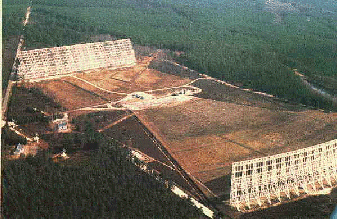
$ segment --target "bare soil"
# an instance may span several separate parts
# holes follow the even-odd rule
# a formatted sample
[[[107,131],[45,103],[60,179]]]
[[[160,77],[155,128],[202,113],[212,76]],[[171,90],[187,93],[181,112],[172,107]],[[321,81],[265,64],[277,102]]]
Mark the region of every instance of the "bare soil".
[[[272,110],[264,108],[249,106],[243,107],[237,104],[203,99],[195,99],[174,107],[164,107],[137,112],[141,120],[162,141],[164,145],[172,155],[181,165],[186,170],[202,182],[206,183],[226,175],[230,174],[230,167],[232,162],[264,156],[271,155],[294,150],[324,142],[336,138],[337,122],[337,113],[324,113],[319,111],[309,110],[300,112]],[[215,189],[215,193],[221,190]]]
[[[294,104],[290,104],[274,98],[267,97],[224,85],[211,80],[199,80],[192,84],[204,90],[195,96],[199,97],[173,106],[163,106],[136,111],[134,112],[143,124],[141,124],[133,117],[124,120],[103,131],[103,133],[117,140],[128,147],[135,148],[155,159],[157,163],[150,163],[154,168],[170,176],[184,188],[189,188],[176,172],[167,167],[171,165],[167,158],[155,145],[152,138],[144,131],[143,123],[183,168],[187,172],[209,188],[215,194],[220,197],[228,196],[230,184],[231,163],[237,161],[286,152],[310,146],[337,138],[337,113],[326,113]],[[148,57],[142,57],[134,67],[115,70],[103,69],[92,70],[84,73],[76,73],[75,76],[84,80],[69,77],[65,77],[56,80],[42,81],[28,86],[40,88],[44,93],[62,105],[61,109],[51,104],[51,111],[72,110],[119,100],[128,93],[181,86],[191,82],[193,77],[183,78],[179,76],[179,72],[166,74],[147,67],[154,58]],[[72,111],[69,116],[79,127],[75,133],[67,134],[50,134],[44,136],[47,142],[55,148],[60,148],[66,145],[74,146],[74,149],[82,147],[80,133],[86,125],[81,123],[84,116],[91,118],[91,125],[96,130],[101,129],[120,119],[128,113],[127,111],[98,112],[87,115],[88,111]],[[22,93],[12,95],[21,95],[18,102],[22,106],[36,107],[40,110],[45,110],[45,103],[33,95],[33,99],[26,99],[33,94]],[[13,105],[8,111],[18,113],[26,111],[17,105]],[[29,124],[25,126],[28,131],[40,133],[35,124]],[[153,92],[156,96],[168,94],[166,90]]]
[[[108,101],[114,102],[119,100],[125,97],[127,95],[118,94],[114,93],[110,93],[106,91],[102,90],[87,83],[76,78],[72,77],[63,77],[62,80],[74,85],[96,94],[102,98],[102,99],[106,99]]]
[[[145,91],[151,91],[157,89],[176,87],[187,84],[191,81],[190,79],[163,73],[153,69],[148,69],[149,64],[153,58],[151,57],[143,57],[137,60],[139,61],[135,67],[111,70],[107,69],[100,69],[90,70],[80,73],[75,73],[74,77],[68,76],[53,80],[48,80],[37,82],[33,84],[29,84],[29,86],[37,87],[43,90],[44,93],[53,98],[65,108],[72,110],[101,104],[109,102],[115,102],[120,100],[130,93]]]
[[[43,92],[49,96],[54,97],[56,101],[60,103],[61,105],[69,110],[81,108],[83,107],[96,105],[101,104],[107,102],[107,101],[98,96],[70,84],[64,81],[60,80],[52,80],[48,81],[43,81],[35,84],[35,86],[43,90]]]
[[[95,85],[110,91],[121,93],[130,93],[138,91],[144,91],[156,89],[160,89],[166,87],[174,87],[183,85],[189,83],[191,79],[183,78],[178,76],[162,73],[156,70],[150,69],[147,68],[149,64],[152,59],[151,57],[146,57],[142,60],[139,60],[136,66],[130,68],[126,68],[114,70],[109,70],[105,69],[95,70],[90,71],[90,73],[77,73],[75,77],[81,78]]]

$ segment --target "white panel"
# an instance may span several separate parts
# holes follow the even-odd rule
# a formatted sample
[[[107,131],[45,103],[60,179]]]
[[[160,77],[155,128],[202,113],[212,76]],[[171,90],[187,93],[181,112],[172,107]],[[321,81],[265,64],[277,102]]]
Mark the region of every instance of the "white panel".
[[[40,78],[57,75],[62,75],[77,71],[81,71],[98,68],[105,67],[117,68],[124,67],[130,67],[136,64],[135,53],[132,47],[130,39],[124,39],[122,40],[101,42],[84,44],[78,44],[71,46],[67,46],[32,50],[28,51],[20,51],[18,57],[20,64],[18,67],[18,75],[25,79],[31,79]]]
[[[337,139],[325,143],[310,147],[290,152],[249,160],[232,163],[231,189],[230,200],[231,205],[236,207],[240,210],[254,206],[261,206],[265,203],[279,202],[294,195],[299,195],[302,193],[313,194],[328,187],[333,186],[332,183],[336,184],[337,176]]]

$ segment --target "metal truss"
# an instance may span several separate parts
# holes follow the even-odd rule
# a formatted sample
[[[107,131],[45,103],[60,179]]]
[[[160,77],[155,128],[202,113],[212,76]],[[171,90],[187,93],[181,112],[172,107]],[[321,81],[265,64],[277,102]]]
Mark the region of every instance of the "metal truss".
[[[44,78],[52,76],[69,74],[69,73],[104,67],[116,68],[125,67],[130,67],[136,64],[135,54],[130,39],[124,39],[120,40],[83,44],[78,44],[70,46],[57,47],[31,50],[27,51],[20,51],[18,55],[19,64],[18,69],[18,77],[25,79],[31,79]]]
[[[301,196],[303,194],[318,194],[325,189],[330,188],[337,185],[337,139],[314,146],[276,155],[249,160],[232,163],[232,166],[230,204],[234,207],[241,211],[259,208],[267,205],[292,199],[292,198]]]

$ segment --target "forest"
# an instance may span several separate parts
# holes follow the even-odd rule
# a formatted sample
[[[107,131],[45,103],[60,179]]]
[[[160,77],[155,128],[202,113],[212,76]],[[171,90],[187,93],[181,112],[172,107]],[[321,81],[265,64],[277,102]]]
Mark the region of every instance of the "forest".
[[[292,70],[296,69],[304,75],[309,82],[331,94],[337,94],[337,76],[336,72],[337,60],[337,23],[337,5],[332,1],[327,1],[323,4],[312,0],[292,1],[291,8],[269,7],[263,0],[249,1],[245,0],[233,1],[225,0],[203,1],[145,0],[140,1],[128,0],[109,1],[105,0],[93,1],[81,0],[63,1],[38,0],[33,2],[33,8],[31,18],[31,24],[25,29],[26,43],[26,48],[36,48],[66,45],[90,41],[90,36],[101,34],[109,34],[119,38],[127,37],[137,44],[174,50],[184,51],[184,54],[175,58],[181,63],[191,68],[220,79],[234,83],[242,87],[266,92],[287,100],[300,103],[317,108],[336,111],[336,103],[312,92]],[[4,1],[5,10],[14,8],[15,3],[24,1]],[[4,12],[4,26],[10,25],[16,20],[7,18]],[[16,26],[12,25],[4,35],[15,33]]]
[[[140,170],[133,162],[141,162],[132,160],[127,149],[119,147],[114,140],[99,133],[95,133],[93,129],[87,128],[84,135],[84,139],[87,143],[95,141],[97,147],[80,159],[60,162],[54,162],[51,157],[52,149],[38,153],[35,157],[29,156],[24,159],[12,160],[3,160],[2,171],[2,218],[8,218],[203,218],[201,211],[196,208],[186,199],[181,199],[167,188],[163,182]]]
[[[91,42],[93,36],[107,34],[117,38],[131,38],[133,43],[154,48],[167,49],[174,51],[183,51],[180,56],[174,56],[176,60],[192,69],[235,84],[241,87],[266,92],[287,101],[303,104],[328,111],[337,111],[337,105],[330,100],[312,92],[292,70],[296,69],[304,75],[309,82],[331,94],[337,95],[337,6],[334,0],[297,0],[287,8],[270,7],[262,0],[212,0],[114,0],[3,0],[3,48],[8,47],[8,43],[13,43],[15,49],[15,37],[24,34],[25,40],[24,49],[30,49],[69,45],[80,43]],[[193,207],[187,200],[183,200],[172,194],[163,184],[141,171],[132,163],[127,150],[119,147],[107,136],[94,132],[89,122],[84,122],[84,135],[67,136],[54,142],[56,148],[69,141],[76,145],[78,140],[81,146],[78,150],[85,149],[86,145],[95,146],[90,148],[87,159],[79,162],[54,162],[49,158],[54,148],[32,157],[16,160],[2,160],[2,217],[7,218],[69,218],[202,218],[200,211]],[[32,98],[33,94],[43,101],[38,104],[49,103],[48,107],[58,111],[60,106],[41,94],[39,90],[16,88],[12,91],[22,93],[26,98],[23,102],[14,98],[10,100],[16,111],[10,111],[9,115],[20,124],[35,122],[46,123],[46,118],[40,113],[32,112],[29,102],[39,102]],[[2,131],[2,145],[11,145],[15,143],[26,143],[25,139],[18,137],[6,127]],[[10,61],[3,59],[2,81],[3,89],[6,87],[11,68]],[[29,24],[23,30],[22,23],[28,5],[32,5],[32,12]],[[280,5],[291,1],[280,0]],[[42,111],[44,106],[38,106]]]

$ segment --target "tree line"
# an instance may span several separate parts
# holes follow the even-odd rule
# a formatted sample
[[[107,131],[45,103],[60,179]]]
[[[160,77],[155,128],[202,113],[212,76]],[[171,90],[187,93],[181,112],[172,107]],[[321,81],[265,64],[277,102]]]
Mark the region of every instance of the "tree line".
[[[235,3],[226,0],[215,2],[211,4],[204,1],[198,3],[186,1],[181,2],[173,1],[125,1],[121,0],[110,2],[105,0],[91,1],[76,0],[69,2],[68,7],[62,7],[65,1],[61,0],[55,1],[45,0],[34,3],[32,14],[32,23],[26,27],[27,43],[27,48],[59,46],[83,42],[87,42],[89,35],[108,34],[120,37],[130,37],[134,43],[142,45],[149,45],[167,49],[184,51],[184,54],[175,58],[180,62],[195,70],[234,83],[243,87],[266,92],[285,99],[318,108],[336,111],[336,106],[330,100],[311,92],[291,70],[294,68],[306,75],[311,83],[332,93],[336,93],[336,72],[335,67],[337,63],[336,25],[333,17],[311,11],[286,14],[280,24],[273,23],[274,15],[264,10],[262,5],[239,1]],[[313,18],[307,22],[308,15]]]
[[[118,147],[114,141],[103,135],[90,136],[87,132],[89,142],[92,136],[99,148],[91,153],[87,161],[53,162],[50,156],[51,151],[40,152],[36,157],[28,157],[24,159],[5,161],[2,170],[3,199],[2,204],[2,217],[7,218],[81,218],[85,217],[92,218],[203,218],[201,211],[196,208],[186,199],[179,198],[161,183],[135,166],[131,161],[128,150]]]

